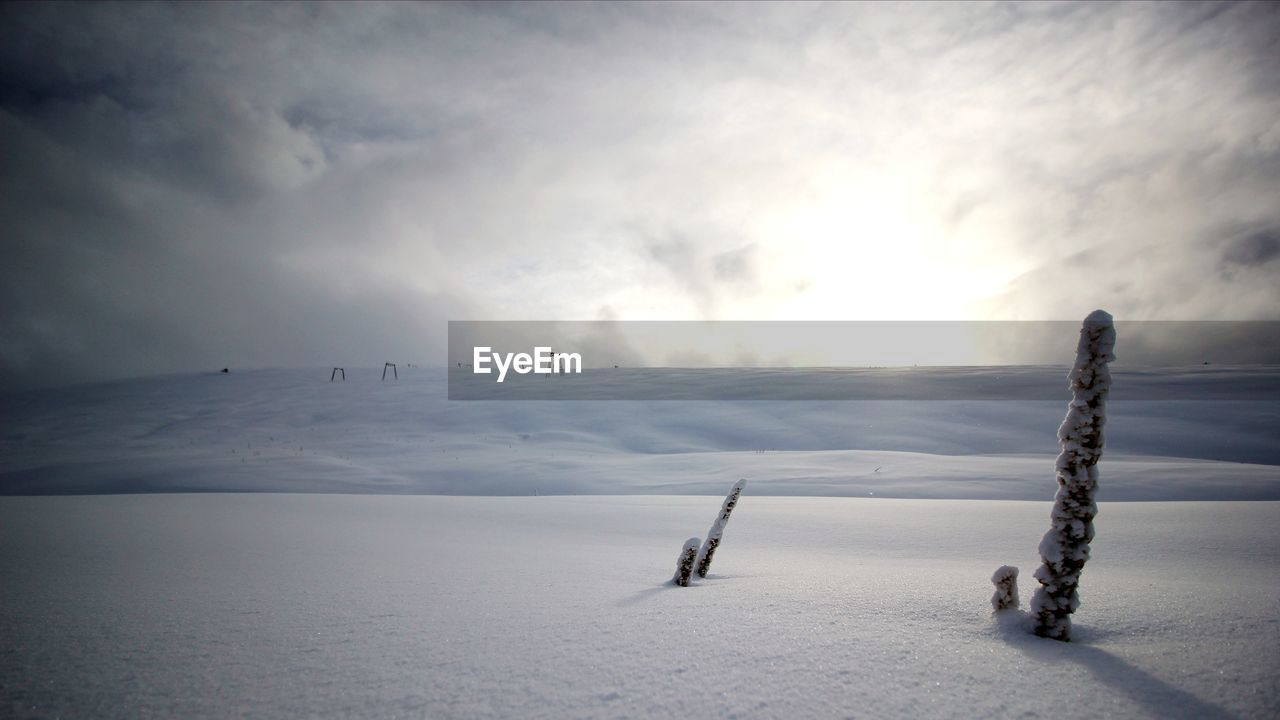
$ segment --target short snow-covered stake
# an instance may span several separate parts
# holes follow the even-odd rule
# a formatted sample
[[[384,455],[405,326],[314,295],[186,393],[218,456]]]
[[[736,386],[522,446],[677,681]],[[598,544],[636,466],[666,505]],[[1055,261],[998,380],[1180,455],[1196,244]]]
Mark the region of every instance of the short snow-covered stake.
[[[1017,583],[1017,579],[1019,571],[1017,567],[1005,565],[998,568],[991,579],[996,588],[991,600],[994,613],[1009,609],[1015,609],[1019,607],[1019,601]]]
[[[1043,563],[1034,576],[1041,586],[1033,594],[1030,609],[1035,635],[1065,641],[1070,639],[1071,624],[1070,616],[1079,605],[1077,589],[1081,572],[1090,555],[1090,544],[1094,536],[1093,520],[1098,511],[1094,498],[1098,480],[1097,463],[1102,454],[1106,399],[1112,382],[1108,364],[1114,357],[1113,350],[1116,337],[1112,315],[1097,309],[1085,319],[1080,335],[1075,363],[1069,377],[1073,397],[1058,433],[1062,448],[1056,463],[1057,491],[1051,517],[1051,527],[1040,542],[1039,551]],[[1000,596],[999,580],[1002,569],[993,578]]]
[[[732,488],[723,503],[722,507],[707,536],[698,555],[697,568],[697,573],[700,578],[705,578],[709,571],[713,556],[722,538],[723,532],[729,518],[741,495],[746,483],[746,479],[740,479]]]
[[[676,572],[672,581],[679,586],[686,587],[690,584],[701,539],[693,536],[686,541],[677,560]]]

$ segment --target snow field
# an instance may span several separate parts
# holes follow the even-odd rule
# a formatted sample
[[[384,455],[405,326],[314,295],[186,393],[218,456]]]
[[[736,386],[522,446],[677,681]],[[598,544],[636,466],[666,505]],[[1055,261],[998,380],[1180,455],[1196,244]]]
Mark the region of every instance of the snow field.
[[[1084,573],[1072,644],[1037,638],[990,617],[991,572],[1004,563],[1034,568],[1037,541],[1047,525],[1049,503],[930,500],[758,497],[747,491],[733,515],[710,575],[687,589],[670,585],[673,559],[683,540],[714,517],[722,497],[672,496],[494,498],[231,494],[0,498],[0,603],[3,607],[0,714],[221,717],[978,717],[1274,717],[1279,706],[1280,505],[1273,503],[1103,503],[1093,557]]]

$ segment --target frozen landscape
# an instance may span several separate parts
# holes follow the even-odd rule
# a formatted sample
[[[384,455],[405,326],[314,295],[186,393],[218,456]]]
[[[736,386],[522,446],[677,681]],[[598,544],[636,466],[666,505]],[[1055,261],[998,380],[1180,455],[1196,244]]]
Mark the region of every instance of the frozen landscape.
[[[1280,505],[1273,503],[1103,503],[1071,644],[1042,639],[992,620],[990,573],[1004,562],[1022,566],[1025,607],[1048,502],[758,497],[747,487],[708,578],[683,589],[668,584],[683,539],[707,531],[721,498],[672,496],[458,498],[276,494],[173,495],[7,498],[0,501],[3,715],[13,717],[778,717],[1031,717],[1274,718],[1279,708]]]
[[[280,370],[166,376],[10,395],[4,403],[0,512],[1,714],[12,716],[353,717],[1275,717],[1280,703],[1280,451],[1275,400],[1193,400],[1194,381],[1175,400],[1111,402],[1093,558],[1084,574],[1072,643],[1036,638],[1015,618],[992,619],[990,574],[1004,563],[1021,566],[1021,601],[1027,607],[1054,486],[1055,431],[1065,408],[1065,369],[1053,370],[1062,400],[631,402],[447,402],[444,373],[413,368],[383,383],[375,370],[351,369],[345,384],[320,370]],[[669,583],[681,542],[706,532],[728,487],[741,476],[750,480],[708,577],[682,589]],[[1228,372],[1244,387],[1273,383],[1277,370],[1261,367]]]
[[[1280,718],[1280,2],[705,2],[0,2],[0,718],[717,719]]]

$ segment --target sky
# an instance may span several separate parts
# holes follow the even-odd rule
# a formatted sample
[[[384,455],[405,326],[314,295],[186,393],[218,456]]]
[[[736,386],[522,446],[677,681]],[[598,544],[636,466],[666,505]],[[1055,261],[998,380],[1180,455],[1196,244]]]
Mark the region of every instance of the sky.
[[[1280,3],[869,4],[471,4],[3,3],[0,11],[0,389],[227,367],[371,365],[442,360],[448,320],[1077,320],[1101,306],[1122,320],[1280,320]]]

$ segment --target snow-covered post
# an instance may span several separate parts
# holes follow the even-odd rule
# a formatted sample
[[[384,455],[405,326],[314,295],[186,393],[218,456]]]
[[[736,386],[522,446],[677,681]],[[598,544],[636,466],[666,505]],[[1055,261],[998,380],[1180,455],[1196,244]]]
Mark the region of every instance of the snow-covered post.
[[[1009,609],[1015,609],[1019,607],[1017,580],[1019,571],[1017,567],[1005,565],[998,568],[991,578],[992,583],[996,586],[991,601],[994,613]]]
[[[684,587],[689,585],[700,543],[700,538],[692,537],[686,541],[677,560],[676,572],[673,581],[678,585]]]
[[[709,570],[714,553],[721,541],[724,529],[731,514],[738,501],[746,483],[746,479],[740,479],[732,488],[723,503],[720,511],[710,530],[698,556],[697,573],[700,578],[705,578]]]
[[[1098,477],[1096,465],[1102,453],[1105,418],[1105,402],[1111,383],[1108,363],[1114,359],[1113,350],[1116,337],[1111,314],[1097,309],[1085,319],[1080,335],[1075,364],[1069,376],[1073,397],[1058,433],[1062,448],[1056,463],[1057,491],[1051,517],[1051,527],[1040,543],[1039,550],[1043,563],[1034,576],[1041,586],[1032,597],[1030,611],[1035,621],[1035,635],[1066,641],[1070,639],[1070,615],[1079,605],[1077,590],[1080,574],[1090,555],[1090,543],[1094,536],[1093,518],[1098,514],[1094,498]]]

